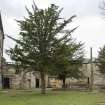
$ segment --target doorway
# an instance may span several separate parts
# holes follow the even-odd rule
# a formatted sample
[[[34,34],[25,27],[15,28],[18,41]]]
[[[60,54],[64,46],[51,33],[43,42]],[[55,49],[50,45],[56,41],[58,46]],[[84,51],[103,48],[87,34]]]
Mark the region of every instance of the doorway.
[[[10,78],[6,77],[2,77],[2,88],[5,89],[10,89]]]
[[[39,88],[39,79],[36,79],[36,88]]]

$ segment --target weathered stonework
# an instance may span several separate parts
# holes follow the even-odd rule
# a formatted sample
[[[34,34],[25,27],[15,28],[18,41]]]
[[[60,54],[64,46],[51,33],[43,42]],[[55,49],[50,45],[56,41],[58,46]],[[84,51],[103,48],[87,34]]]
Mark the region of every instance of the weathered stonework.
[[[0,15],[0,88],[2,88],[2,66],[3,54],[3,45],[4,35],[2,23],[1,14]]]

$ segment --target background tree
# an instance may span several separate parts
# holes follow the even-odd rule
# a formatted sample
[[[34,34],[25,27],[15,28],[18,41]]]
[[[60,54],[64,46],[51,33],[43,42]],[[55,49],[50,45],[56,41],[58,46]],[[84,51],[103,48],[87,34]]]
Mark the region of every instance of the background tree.
[[[56,67],[54,68],[56,68],[55,73],[56,71],[55,75],[56,73],[57,77],[63,81],[63,86],[61,87],[65,88],[66,86],[65,81],[67,77],[72,78],[77,78],[81,77],[82,73],[80,70],[80,67],[82,64],[83,59],[84,55],[83,44],[81,42],[77,43],[76,43],[75,39],[74,41],[71,35],[71,41],[70,39],[69,44],[64,45],[66,44],[61,45],[57,48],[56,49],[55,59],[54,62]]]
[[[44,95],[45,93],[45,76],[48,72],[53,70],[52,68],[54,64],[53,63],[53,57],[54,57],[56,53],[56,49],[59,44],[65,44],[69,42],[71,34],[76,28],[75,28],[71,30],[64,31],[64,34],[58,34],[64,29],[67,24],[71,23],[73,18],[76,17],[75,15],[67,19],[64,19],[60,17],[60,12],[61,14],[62,9],[59,9],[59,7],[53,4],[49,7],[46,9],[38,9],[34,2],[32,6],[32,11],[26,8],[26,9],[28,13],[28,17],[25,17],[24,20],[17,21],[19,25],[21,30],[19,35],[19,39],[15,39],[11,37],[10,38],[17,42],[15,47],[7,51],[13,61],[18,62],[18,64],[23,66],[23,65],[28,68],[31,68],[31,70],[39,71],[40,72],[41,80],[41,91]]]
[[[98,62],[100,63],[97,64],[99,68],[100,73],[104,75],[105,75],[105,44],[101,49],[100,47],[100,51],[98,53]],[[102,11],[102,15],[105,16],[105,1],[103,1],[102,6],[101,4],[100,8]]]
[[[97,64],[99,68],[100,74],[101,72],[104,76],[105,74],[105,44],[102,49],[101,47],[98,55],[98,62],[100,63]]]

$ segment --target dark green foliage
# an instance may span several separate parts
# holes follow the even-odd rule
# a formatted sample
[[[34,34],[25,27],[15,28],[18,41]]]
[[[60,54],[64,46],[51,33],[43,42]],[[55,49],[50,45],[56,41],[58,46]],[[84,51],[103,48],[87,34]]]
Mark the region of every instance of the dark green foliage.
[[[82,65],[84,54],[83,48],[83,44],[81,43],[77,43],[74,41],[73,43],[73,39],[71,36],[71,41],[70,39],[69,44],[64,45],[66,44],[61,45],[57,48],[56,49],[55,59],[54,62],[56,67],[54,68],[56,68],[55,73],[59,79],[61,79],[63,82],[63,88],[65,88],[65,81],[67,77],[72,78],[80,78],[82,76],[82,72],[80,70],[81,65]]]
[[[26,9],[28,13],[28,17],[25,17],[24,20],[17,21],[19,25],[21,30],[19,35],[19,40],[11,37],[10,38],[17,42],[16,46],[8,51],[7,51],[11,58],[13,60],[19,65],[24,68],[32,68],[28,70],[30,70],[39,71],[41,76],[41,83],[42,93],[45,93],[45,77],[46,73],[52,72],[55,68],[54,61],[55,57],[57,59],[61,59],[62,63],[64,59],[65,64],[68,56],[70,53],[73,55],[75,52],[73,49],[72,52],[70,47],[72,47],[70,43],[70,46],[69,43],[71,39],[71,34],[77,27],[71,30],[65,31],[62,35],[61,33],[67,24],[71,23],[73,18],[76,17],[75,15],[67,19],[62,19],[60,16],[62,9],[59,9],[59,7],[53,4],[49,7],[46,9],[38,9],[34,2],[34,4],[32,6],[32,12],[28,9],[26,7]],[[63,51],[63,49],[61,49],[60,53],[62,53],[60,58],[58,51],[59,46],[62,47],[68,47],[68,48]],[[74,46],[73,48],[78,49],[77,45],[75,46],[76,45],[72,43]],[[67,56],[66,54],[67,52]],[[58,63],[57,65],[59,65]]]
[[[100,74],[101,72],[104,76],[105,74],[105,44],[102,49],[101,47],[99,52],[98,59],[98,64],[97,64],[99,68]]]

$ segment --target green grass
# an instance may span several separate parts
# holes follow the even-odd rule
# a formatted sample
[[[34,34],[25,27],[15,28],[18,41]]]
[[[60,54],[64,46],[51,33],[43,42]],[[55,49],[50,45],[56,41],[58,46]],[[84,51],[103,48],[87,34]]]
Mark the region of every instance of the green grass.
[[[84,92],[68,91],[55,91],[49,92],[44,96],[40,94],[41,93],[37,91],[36,93],[35,91],[29,92],[10,91],[8,92],[0,92],[0,105],[105,105],[105,103],[104,104],[100,104],[98,103],[105,102],[105,97],[105,93],[96,93]]]

